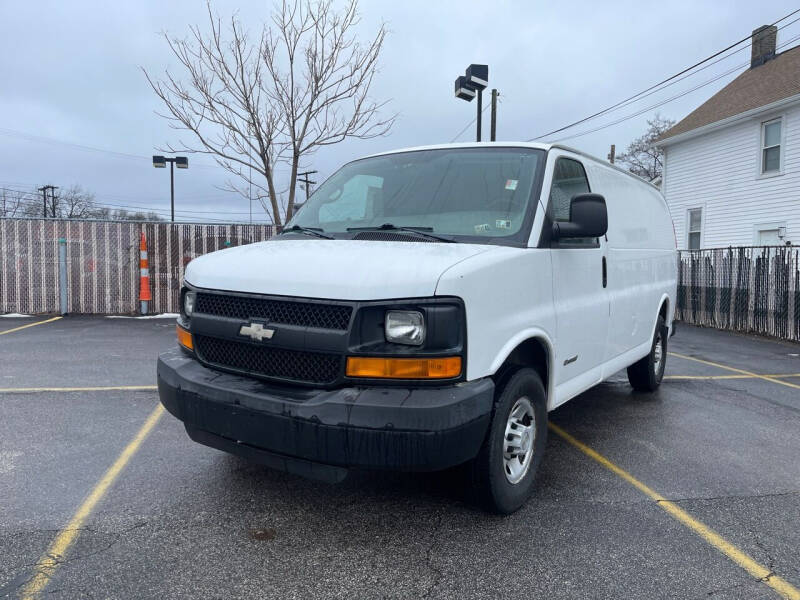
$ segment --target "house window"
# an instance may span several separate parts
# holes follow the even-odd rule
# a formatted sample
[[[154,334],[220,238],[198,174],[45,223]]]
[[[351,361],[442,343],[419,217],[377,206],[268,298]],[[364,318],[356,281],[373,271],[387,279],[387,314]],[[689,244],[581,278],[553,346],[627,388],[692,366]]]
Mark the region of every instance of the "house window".
[[[693,250],[700,249],[701,245],[702,215],[702,208],[696,208],[688,210],[688,249]]]
[[[781,167],[781,133],[782,121],[780,118],[762,123],[761,150],[761,173],[775,173],[780,171]]]

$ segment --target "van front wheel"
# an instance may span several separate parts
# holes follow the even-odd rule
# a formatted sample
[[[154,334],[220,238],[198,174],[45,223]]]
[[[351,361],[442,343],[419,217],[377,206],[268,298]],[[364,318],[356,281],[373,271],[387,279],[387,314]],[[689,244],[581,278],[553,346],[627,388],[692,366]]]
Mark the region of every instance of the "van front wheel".
[[[668,333],[663,317],[659,316],[657,322],[650,353],[639,361],[628,367],[627,372],[629,382],[636,391],[654,392],[659,386],[663,378],[667,355],[667,345]]]
[[[547,433],[546,393],[539,374],[535,370],[526,368],[517,371],[496,390],[494,415],[484,443],[472,465],[473,484],[483,503],[489,510],[503,514],[513,513],[523,505],[533,490],[535,475],[545,449]]]

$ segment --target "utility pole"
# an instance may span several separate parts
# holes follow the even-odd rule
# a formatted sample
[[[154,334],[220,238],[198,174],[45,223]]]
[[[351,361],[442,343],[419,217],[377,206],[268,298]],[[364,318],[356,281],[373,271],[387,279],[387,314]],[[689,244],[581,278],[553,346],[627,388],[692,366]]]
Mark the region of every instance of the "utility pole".
[[[610,151],[607,158],[611,164],[615,164],[615,146],[613,143],[610,147]]]
[[[498,93],[497,89],[492,89],[491,94],[491,117],[490,140],[492,142],[496,141],[496,123],[497,101]]]
[[[37,189],[42,192],[43,198],[43,218],[48,218],[47,209],[47,190],[51,190],[52,207],[51,212],[54,219],[56,216],[56,211],[55,190],[58,189],[58,186],[48,185],[43,186]]]
[[[309,186],[317,183],[309,179],[309,175],[317,173],[316,169],[298,174],[298,179],[300,182],[305,184],[306,202],[310,195],[310,191]]]

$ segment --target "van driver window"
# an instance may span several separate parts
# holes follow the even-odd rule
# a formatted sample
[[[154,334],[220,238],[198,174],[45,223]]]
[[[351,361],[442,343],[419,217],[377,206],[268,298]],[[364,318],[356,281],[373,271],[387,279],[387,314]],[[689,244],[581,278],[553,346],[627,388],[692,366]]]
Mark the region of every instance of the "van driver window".
[[[551,214],[551,218],[555,221],[569,221],[571,197],[578,194],[591,192],[589,186],[585,171],[581,163],[577,161],[565,158],[559,158],[555,164],[549,202]]]
[[[359,220],[372,216],[375,210],[377,201],[380,197],[383,185],[383,178],[369,175],[356,175],[344,184],[342,188],[336,190],[319,209],[319,224],[334,222]]]

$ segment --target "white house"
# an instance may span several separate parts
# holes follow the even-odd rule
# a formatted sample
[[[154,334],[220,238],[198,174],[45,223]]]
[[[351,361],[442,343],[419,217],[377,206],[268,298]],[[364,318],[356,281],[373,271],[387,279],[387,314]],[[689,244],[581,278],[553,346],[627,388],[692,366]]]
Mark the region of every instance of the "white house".
[[[776,54],[777,28],[764,26],[754,31],[752,38],[751,67],[664,134],[659,143],[665,153],[662,189],[671,211],[679,248],[688,249],[737,246],[800,244],[800,46]]]

